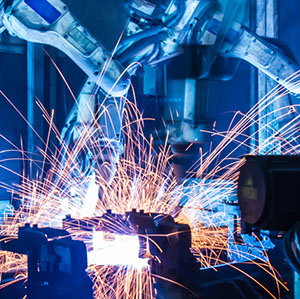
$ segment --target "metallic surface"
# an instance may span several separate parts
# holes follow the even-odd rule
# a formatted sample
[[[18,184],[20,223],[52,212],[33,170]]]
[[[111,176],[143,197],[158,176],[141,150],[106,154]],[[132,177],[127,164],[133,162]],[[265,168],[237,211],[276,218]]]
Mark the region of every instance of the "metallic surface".
[[[3,21],[6,27],[10,33],[28,41],[48,44],[57,47],[69,56],[81,69],[87,73],[91,80],[100,83],[105,92],[116,96],[120,96],[125,94],[129,87],[129,76],[118,62],[113,60],[108,50],[87,31],[73,16],[66,5],[61,1],[57,0],[52,3],[62,15],[51,25],[36,12],[31,9],[24,1],[16,2],[6,10]]]

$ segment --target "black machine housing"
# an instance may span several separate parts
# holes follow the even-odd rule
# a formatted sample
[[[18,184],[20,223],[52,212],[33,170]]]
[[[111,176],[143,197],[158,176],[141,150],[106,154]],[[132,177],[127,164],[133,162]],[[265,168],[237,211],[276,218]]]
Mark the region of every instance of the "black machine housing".
[[[247,223],[260,229],[273,230],[279,230],[283,231],[289,229],[296,221],[300,220],[300,156],[280,156],[246,156],[246,162],[241,168],[238,183],[238,197],[242,220]]]

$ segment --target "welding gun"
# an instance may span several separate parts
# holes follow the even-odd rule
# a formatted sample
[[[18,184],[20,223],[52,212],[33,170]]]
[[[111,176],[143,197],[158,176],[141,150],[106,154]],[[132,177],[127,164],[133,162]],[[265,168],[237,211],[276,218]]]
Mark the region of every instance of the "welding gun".
[[[17,238],[5,236],[0,243],[0,249],[10,252],[27,255],[28,274],[25,286],[25,294],[28,299],[54,298],[63,299],[69,298],[76,299],[80,299],[84,298],[93,299],[93,284],[86,271],[87,265],[87,254],[86,245],[80,241],[72,240],[67,231],[50,228],[38,228],[37,225],[31,226],[27,223],[24,227],[20,227],[18,233]]]

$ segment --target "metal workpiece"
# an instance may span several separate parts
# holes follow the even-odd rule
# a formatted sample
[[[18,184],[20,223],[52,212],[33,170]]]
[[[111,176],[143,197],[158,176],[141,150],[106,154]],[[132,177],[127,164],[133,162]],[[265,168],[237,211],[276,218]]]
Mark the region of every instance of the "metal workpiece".
[[[3,17],[3,23],[9,33],[27,41],[47,44],[56,47],[66,54],[89,76],[90,80],[98,84],[108,94],[114,96],[123,96],[127,91],[130,85],[130,77],[121,64],[115,60],[107,49],[91,34],[87,30],[71,13],[66,5],[61,0],[49,1],[42,0],[43,4],[37,5],[35,1],[29,0],[23,0],[21,1],[14,1],[6,10]]]
[[[27,288],[23,286],[23,296],[28,295],[29,299],[51,298],[93,298],[91,281],[86,272],[87,265],[107,266],[107,264],[90,264],[88,259],[89,253],[97,250],[93,241],[95,233],[102,232],[112,240],[118,235],[139,237],[139,258],[147,260],[149,269],[153,278],[153,286],[156,290],[155,298],[159,299],[176,298],[180,299],[193,298],[216,298],[220,291],[227,290],[226,296],[234,298],[258,297],[267,298],[262,288],[258,285],[244,279],[243,272],[249,273],[270,289],[275,289],[279,286],[272,281],[266,272],[253,264],[239,263],[220,265],[216,268],[202,268],[191,250],[192,240],[190,225],[176,222],[172,216],[165,214],[147,212],[143,210],[138,211],[134,209],[124,214],[117,214],[108,209],[102,216],[78,219],[67,216],[63,221],[63,230],[57,229],[32,227],[28,224],[20,228],[18,236],[10,240],[5,236],[6,243],[2,243],[1,250],[6,250],[17,253],[24,253],[28,255],[28,277]],[[207,255],[207,248],[203,253]],[[113,267],[111,274],[115,271]],[[70,236],[74,236],[75,240]]]
[[[224,56],[240,58],[248,62],[256,67],[292,93],[300,94],[300,89],[298,75],[300,69],[297,63],[286,55],[282,50],[276,47],[264,39],[251,32],[246,28],[244,28],[238,41]]]

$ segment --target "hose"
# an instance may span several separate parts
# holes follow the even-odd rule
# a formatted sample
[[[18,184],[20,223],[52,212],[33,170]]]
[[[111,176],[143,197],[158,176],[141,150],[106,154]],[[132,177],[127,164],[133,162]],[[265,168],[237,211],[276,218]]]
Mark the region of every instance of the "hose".
[[[116,56],[121,54],[125,49],[128,44],[132,43],[145,38],[156,35],[157,34],[162,31],[163,26],[158,26],[154,28],[153,28],[143,31],[137,33],[127,37],[123,40],[122,39],[117,49],[115,54]]]
[[[166,26],[170,28],[171,27],[175,26],[180,19],[181,19],[185,12],[185,8],[186,4],[185,1],[180,0],[176,0],[176,4],[177,10],[175,14],[175,17],[170,20],[167,23],[166,21]]]
[[[152,44],[155,44],[168,37],[168,33],[165,31],[163,31],[158,34],[150,37],[145,38],[139,41],[138,41],[132,45],[121,54],[116,58],[121,62],[121,64],[135,57],[140,52]]]

